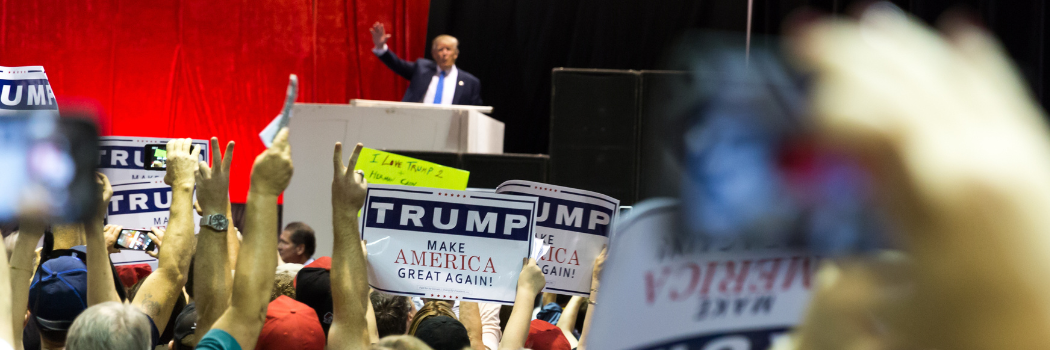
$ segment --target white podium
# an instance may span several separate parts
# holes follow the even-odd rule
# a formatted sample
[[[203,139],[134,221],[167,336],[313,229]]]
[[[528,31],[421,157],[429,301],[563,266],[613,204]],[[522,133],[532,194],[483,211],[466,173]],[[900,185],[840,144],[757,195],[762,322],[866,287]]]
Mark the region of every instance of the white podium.
[[[349,105],[329,104],[295,103],[289,125],[294,175],[284,195],[283,224],[301,221],[311,226],[315,231],[317,246],[314,257],[331,256],[332,234],[331,204],[332,153],[334,142],[343,142],[344,156],[348,158],[354,144],[361,142],[368,148],[406,150],[501,154],[503,147],[504,124],[482,113],[492,111],[491,107],[473,106],[439,106],[414,103],[360,100],[352,100]]]

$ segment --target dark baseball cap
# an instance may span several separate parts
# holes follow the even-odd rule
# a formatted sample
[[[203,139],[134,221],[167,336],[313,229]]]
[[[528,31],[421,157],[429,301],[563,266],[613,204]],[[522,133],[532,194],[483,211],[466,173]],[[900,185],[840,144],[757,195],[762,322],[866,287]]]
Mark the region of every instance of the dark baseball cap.
[[[316,313],[326,337],[333,320],[333,306],[330,279],[331,257],[320,257],[310,264],[305,266],[298,272],[294,281],[296,294],[296,300],[312,308]]]
[[[85,262],[75,254],[54,257],[44,262],[37,270],[30,286],[28,307],[40,328],[55,331],[66,331],[79,314],[87,308],[87,271]],[[72,250],[85,254],[85,246],[76,246]]]
[[[185,348],[188,346],[182,344],[182,340],[187,337],[195,334],[197,320],[198,318],[195,303],[190,303],[179,313],[175,320],[173,331],[174,337],[175,349]]]
[[[460,350],[466,347],[470,347],[470,341],[466,330],[462,323],[455,319],[447,316],[434,316],[421,321],[414,335],[435,350]]]

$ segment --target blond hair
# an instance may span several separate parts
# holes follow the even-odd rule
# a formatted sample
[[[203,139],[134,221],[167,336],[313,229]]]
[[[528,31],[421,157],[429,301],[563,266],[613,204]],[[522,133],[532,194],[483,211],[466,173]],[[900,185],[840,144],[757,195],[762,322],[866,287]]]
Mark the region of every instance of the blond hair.
[[[424,306],[417,311],[409,328],[408,335],[415,335],[418,326],[427,318],[439,316],[447,316],[452,318],[458,320],[449,303],[443,300],[425,300]]]
[[[432,48],[437,45],[438,41],[448,41],[452,42],[456,52],[458,52],[458,39],[450,35],[444,34],[436,36],[432,42]]]

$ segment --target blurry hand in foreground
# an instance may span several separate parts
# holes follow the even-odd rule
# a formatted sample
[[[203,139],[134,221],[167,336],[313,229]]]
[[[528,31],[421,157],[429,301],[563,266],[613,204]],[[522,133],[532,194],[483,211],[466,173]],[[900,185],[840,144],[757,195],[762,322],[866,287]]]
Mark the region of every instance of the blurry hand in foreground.
[[[853,153],[871,165],[887,210],[902,234],[900,238],[912,264],[906,270],[913,283],[909,299],[884,318],[889,329],[900,331],[906,342],[919,348],[962,349],[1023,349],[1050,348],[1044,331],[1050,328],[1050,218],[1044,211],[1050,209],[1050,138],[1041,112],[995,39],[983,30],[960,19],[944,21],[940,35],[889,5],[875,4],[857,21],[840,18],[817,21],[795,30],[791,45],[802,66],[817,75],[812,105],[822,135],[832,145]]]

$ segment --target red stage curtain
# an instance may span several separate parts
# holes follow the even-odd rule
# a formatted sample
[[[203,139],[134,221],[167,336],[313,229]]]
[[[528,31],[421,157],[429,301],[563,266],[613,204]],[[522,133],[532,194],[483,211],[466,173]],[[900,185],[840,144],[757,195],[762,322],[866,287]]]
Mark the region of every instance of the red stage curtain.
[[[368,29],[376,21],[382,22],[393,36],[388,46],[401,56],[411,59],[424,55],[429,0],[269,0],[249,1],[167,0],[0,0],[0,66],[43,65],[61,106],[63,98],[80,97],[97,100],[103,111],[102,135],[209,138],[217,135],[224,146],[227,140],[237,141],[230,191],[234,202],[244,203],[253,159],[265,148],[257,135],[280,111],[289,73],[298,74],[300,81],[299,102],[344,103],[353,98],[400,100],[408,83],[388,70],[370,51],[373,46]]]

